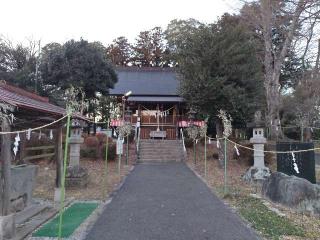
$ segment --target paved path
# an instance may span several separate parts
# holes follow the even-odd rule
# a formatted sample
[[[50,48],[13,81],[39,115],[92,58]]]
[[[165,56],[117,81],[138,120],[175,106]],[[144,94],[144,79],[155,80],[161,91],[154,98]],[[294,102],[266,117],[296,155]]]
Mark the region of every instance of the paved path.
[[[116,195],[97,221],[87,236],[86,240],[201,240],[248,240],[259,239],[253,231],[246,227],[239,217],[223,204],[197,176],[183,163],[167,163],[165,164],[143,164],[137,165],[133,171],[128,177],[123,186]]]

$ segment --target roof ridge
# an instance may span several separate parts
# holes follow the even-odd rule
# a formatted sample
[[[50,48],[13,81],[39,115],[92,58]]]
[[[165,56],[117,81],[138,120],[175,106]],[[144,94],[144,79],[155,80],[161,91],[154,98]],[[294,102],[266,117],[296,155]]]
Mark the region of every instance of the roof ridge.
[[[9,84],[4,80],[0,80],[0,87],[1,87],[9,91],[14,92],[23,96],[25,96],[37,101],[49,103],[49,98],[40,96],[33,92],[31,92],[13,85]]]
[[[145,72],[175,72],[176,67],[147,67],[129,66],[116,66],[115,69],[117,70],[128,71]]]

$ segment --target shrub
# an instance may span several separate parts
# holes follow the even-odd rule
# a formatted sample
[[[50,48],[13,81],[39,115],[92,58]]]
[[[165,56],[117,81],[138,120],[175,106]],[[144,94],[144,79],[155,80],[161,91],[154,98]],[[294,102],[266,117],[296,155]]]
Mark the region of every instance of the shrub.
[[[188,148],[192,148],[193,146],[193,140],[190,138],[185,138],[184,143],[185,143],[185,147]]]
[[[219,159],[219,154],[216,152],[215,151],[212,155],[213,158],[215,159]]]
[[[97,153],[95,148],[84,148],[86,149],[81,149],[80,152],[80,156],[84,158],[95,158],[97,157]]]
[[[84,144],[88,147],[97,147],[99,145],[99,141],[98,137],[94,136],[89,136],[84,139]]]
[[[111,142],[111,144],[109,141],[108,150],[108,160],[115,160],[117,155],[116,154],[116,144]],[[105,160],[106,152],[105,153],[105,149],[104,147],[103,156],[103,160]]]

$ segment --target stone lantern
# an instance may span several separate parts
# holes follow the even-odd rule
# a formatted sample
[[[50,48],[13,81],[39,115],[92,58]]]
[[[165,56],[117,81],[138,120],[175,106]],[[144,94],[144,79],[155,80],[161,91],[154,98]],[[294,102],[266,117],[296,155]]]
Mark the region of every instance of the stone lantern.
[[[188,118],[190,122],[190,125],[193,126],[196,115],[196,111],[195,111],[191,108],[188,113]]]
[[[71,124],[71,128],[69,141],[70,147],[70,161],[69,166],[79,166],[80,162],[80,146],[84,141],[84,139],[82,137],[82,127],[79,121],[75,120],[73,120]]]
[[[251,167],[249,169],[245,175],[244,178],[249,181],[255,180],[258,181],[264,180],[270,176],[270,169],[265,166],[264,161],[264,145],[267,141],[267,140],[264,136],[264,127],[265,127],[264,123],[261,119],[261,113],[262,112],[258,111],[255,114],[255,119],[253,123],[249,124],[252,127],[253,131],[252,139],[251,137],[249,142],[253,144],[254,152],[254,165]]]
[[[80,167],[80,147],[84,140],[82,137],[82,128],[81,123],[77,120],[72,120],[71,127],[69,142],[70,148],[70,152],[69,156],[70,158],[69,165],[67,169],[66,180],[66,186],[69,187],[83,187],[87,185],[88,179],[88,173],[87,169]]]

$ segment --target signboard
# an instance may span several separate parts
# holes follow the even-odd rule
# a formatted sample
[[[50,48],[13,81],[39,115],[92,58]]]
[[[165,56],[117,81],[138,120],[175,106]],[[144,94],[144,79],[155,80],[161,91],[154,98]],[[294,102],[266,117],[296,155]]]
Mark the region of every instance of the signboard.
[[[287,151],[290,153],[277,153],[277,171],[284,173],[288,175],[294,175],[298,177],[307,179],[312,183],[316,183],[315,168],[315,155],[314,151],[299,152],[293,154],[289,151],[294,151],[305,150],[315,148],[313,143],[282,143],[277,143],[276,151]],[[298,172],[295,168],[294,162],[298,168]]]
[[[117,139],[116,150],[116,154],[118,155],[123,154],[123,140],[119,138]]]
[[[107,129],[106,132],[107,136],[111,138],[112,136],[112,130],[111,129]]]
[[[153,138],[166,138],[166,131],[151,131],[150,133],[150,137]]]

